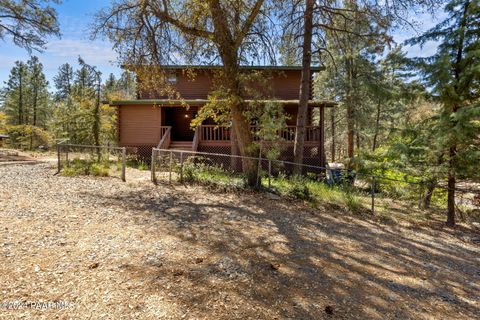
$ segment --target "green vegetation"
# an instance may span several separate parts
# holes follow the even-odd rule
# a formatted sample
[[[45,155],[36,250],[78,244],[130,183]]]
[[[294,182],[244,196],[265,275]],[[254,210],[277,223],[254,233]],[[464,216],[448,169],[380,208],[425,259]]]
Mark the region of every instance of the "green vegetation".
[[[88,175],[104,177],[109,176],[110,169],[112,165],[112,163],[108,161],[100,161],[100,162],[92,160],[74,159],[65,164],[60,173],[64,176],[71,176]]]
[[[265,187],[268,186],[268,177],[263,177],[261,183],[262,186],[261,191],[272,192],[280,196],[295,200],[303,200],[314,206],[325,204],[342,207],[353,213],[357,213],[368,210],[363,204],[362,195],[356,189],[349,185],[336,186],[330,187],[323,182],[312,178],[305,178],[296,176],[292,177],[281,173],[277,176],[271,178],[271,188]],[[210,164],[206,158],[190,158],[185,161],[183,168],[183,183],[195,183],[212,187],[219,187],[225,189],[241,189],[248,188],[245,176],[237,173],[226,170],[221,166]],[[178,161],[174,161],[173,167],[173,171],[179,182],[181,178],[180,171],[180,165]]]

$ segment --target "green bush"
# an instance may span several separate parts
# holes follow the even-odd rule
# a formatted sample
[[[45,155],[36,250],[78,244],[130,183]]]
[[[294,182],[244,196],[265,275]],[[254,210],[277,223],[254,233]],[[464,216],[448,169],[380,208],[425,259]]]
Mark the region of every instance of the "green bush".
[[[342,193],[343,197],[343,201],[345,205],[347,210],[353,213],[356,213],[361,211],[362,207],[362,203],[359,197],[354,194],[354,193],[350,191],[346,191]]]
[[[32,150],[37,148],[40,146],[51,147],[53,144],[53,138],[50,133],[43,129],[35,126],[29,125],[17,125],[13,126],[7,126],[5,132],[9,136],[8,145],[9,146],[16,149],[28,150]]]
[[[64,166],[61,173],[65,176],[73,176],[86,175],[99,176],[104,177],[109,176],[109,172],[110,168],[109,163],[104,161],[102,162],[89,161],[89,160],[74,159]]]

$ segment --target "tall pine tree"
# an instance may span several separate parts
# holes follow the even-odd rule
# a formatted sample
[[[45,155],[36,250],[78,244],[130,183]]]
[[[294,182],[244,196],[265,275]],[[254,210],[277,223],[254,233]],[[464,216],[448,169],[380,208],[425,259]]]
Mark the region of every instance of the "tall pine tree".
[[[448,14],[448,18],[421,36],[410,40],[409,43],[422,45],[430,41],[441,41],[436,54],[430,57],[417,60],[427,82],[442,105],[441,113],[437,118],[436,131],[438,135],[438,148],[442,149],[447,157],[448,203],[447,226],[455,226],[455,195],[457,179],[464,177],[470,172],[478,171],[478,149],[474,149],[474,142],[480,131],[478,124],[480,113],[480,6],[479,0],[452,0],[446,5],[445,10]],[[473,167],[477,167],[477,170],[469,170]]]
[[[49,101],[48,82],[43,71],[43,66],[37,57],[33,56],[27,63],[28,71],[28,103],[31,115],[30,119],[33,126],[40,126],[45,127],[48,116]]]
[[[28,67],[24,62],[16,61],[14,66],[10,72],[9,79],[6,83],[6,87],[4,89],[4,110],[7,115],[9,124],[16,125],[20,125],[25,124],[28,118],[26,110],[27,106],[27,97]]]

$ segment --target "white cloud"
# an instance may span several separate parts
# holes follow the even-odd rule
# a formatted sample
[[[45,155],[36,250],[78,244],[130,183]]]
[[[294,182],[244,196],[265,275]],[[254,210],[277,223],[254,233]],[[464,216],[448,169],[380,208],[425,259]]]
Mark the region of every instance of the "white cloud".
[[[45,53],[52,57],[56,57],[64,60],[77,59],[79,55],[88,63],[92,65],[102,66],[103,65],[112,65],[115,61],[117,57],[116,53],[112,49],[108,42],[71,39],[62,39],[60,40],[53,40],[48,43]]]

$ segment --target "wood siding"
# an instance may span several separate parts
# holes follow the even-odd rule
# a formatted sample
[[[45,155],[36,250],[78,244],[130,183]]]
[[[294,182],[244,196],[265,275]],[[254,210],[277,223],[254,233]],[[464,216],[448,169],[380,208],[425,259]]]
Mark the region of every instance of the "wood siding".
[[[161,112],[161,108],[147,105],[124,105],[119,107],[119,144],[122,146],[136,145],[134,146],[157,144],[160,140]]]
[[[286,70],[282,71],[265,71],[265,77],[270,77],[273,79],[266,85],[252,83],[251,86],[255,88],[264,94],[265,98],[272,98],[282,100],[294,100],[299,99],[299,93],[301,74],[301,70]],[[185,72],[180,70],[172,71],[176,76],[176,82],[173,86],[183,99],[207,99],[209,94],[213,87],[214,70],[196,70],[194,79]],[[140,99],[164,99],[169,97],[151,91],[140,91]],[[244,98],[252,98],[247,95]]]

